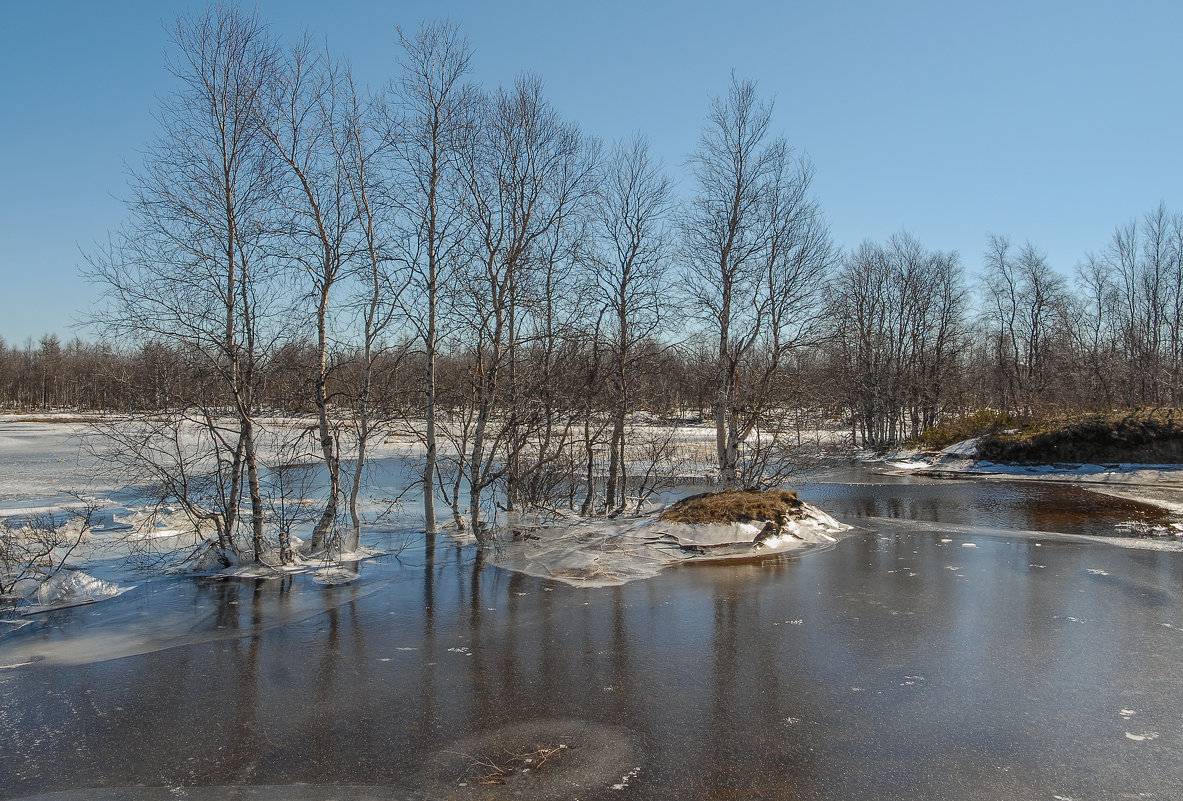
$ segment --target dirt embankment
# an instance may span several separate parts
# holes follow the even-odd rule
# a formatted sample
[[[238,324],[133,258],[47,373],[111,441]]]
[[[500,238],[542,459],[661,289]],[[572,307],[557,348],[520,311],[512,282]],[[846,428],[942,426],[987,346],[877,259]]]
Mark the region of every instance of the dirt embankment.
[[[1082,463],[1116,463],[1183,464],[1183,410],[1158,410],[1120,415],[1092,415],[1068,420],[1046,421],[1029,429],[986,434],[978,444],[978,457],[989,461],[1027,464]]]

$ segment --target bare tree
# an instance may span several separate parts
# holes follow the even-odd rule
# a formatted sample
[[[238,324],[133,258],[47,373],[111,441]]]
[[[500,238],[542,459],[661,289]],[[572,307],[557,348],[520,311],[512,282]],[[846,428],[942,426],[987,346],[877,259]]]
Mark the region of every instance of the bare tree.
[[[465,242],[467,223],[456,197],[457,163],[460,147],[472,122],[473,90],[462,83],[469,69],[471,47],[454,23],[436,22],[421,25],[413,37],[397,29],[403,53],[399,63],[403,74],[393,83],[394,104],[391,122],[394,147],[398,157],[399,188],[392,194],[402,213],[404,258],[414,271],[416,290],[410,297],[425,313],[408,315],[418,326],[424,349],[423,415],[426,452],[423,476],[424,526],[430,536],[436,527],[435,494],[438,466],[436,366],[440,344],[441,307],[449,280],[446,269],[459,261],[458,247]]]
[[[926,251],[912,236],[905,233],[894,235],[885,246],[866,241],[844,258],[828,302],[834,347],[841,365],[840,380],[843,398],[851,416],[853,435],[866,446],[882,447],[919,434],[925,428],[936,422],[947,400],[945,390],[955,372],[965,326],[964,287],[956,254]]]
[[[1102,258],[1090,253],[1076,269],[1076,324],[1071,329],[1085,364],[1086,372],[1080,383],[1086,386],[1089,404],[1094,408],[1109,409],[1114,405],[1118,372],[1116,356],[1118,349],[1117,335],[1114,331],[1116,292],[1108,266]]]
[[[354,551],[359,543],[361,523],[358,506],[370,439],[382,423],[374,411],[374,387],[377,364],[388,351],[383,345],[384,337],[391,328],[408,279],[404,271],[387,269],[394,261],[389,252],[389,205],[381,200],[391,194],[383,176],[387,171],[391,142],[377,110],[370,104],[362,104],[350,73],[347,69],[343,75],[344,105],[342,125],[334,128],[334,146],[356,210],[359,237],[355,273],[359,297],[356,307],[361,319],[361,375],[353,394],[355,457],[347,501],[351,520],[351,534],[343,546],[343,551]]]
[[[986,321],[995,349],[1005,407],[1024,414],[1031,414],[1043,403],[1045,391],[1051,378],[1052,347],[1058,334],[1057,325],[1063,318],[1067,300],[1064,279],[1050,268],[1044,255],[1028,242],[1014,255],[1008,238],[990,234],[982,278],[986,302]]]
[[[23,590],[37,588],[64,568],[69,558],[86,537],[97,509],[95,502],[74,495],[79,505],[62,513],[49,512],[33,515],[19,522],[0,520],[0,602],[16,599],[31,594]]]
[[[739,478],[740,447],[759,423],[769,387],[786,354],[812,339],[820,294],[835,256],[827,228],[810,190],[813,168],[803,159],[795,161],[785,139],[771,136],[772,106],[759,101],[754,83],[733,78],[726,98],[714,99],[698,148],[691,158],[698,187],[683,224],[690,299],[707,329],[717,342],[713,400],[720,482],[733,487]]]
[[[469,513],[473,532],[483,545],[492,542],[492,533],[481,521],[482,493],[512,470],[528,440],[519,427],[524,421],[517,415],[517,362],[522,346],[522,304],[530,286],[533,268],[547,261],[540,249],[548,237],[567,222],[578,197],[588,195],[592,171],[583,138],[576,127],[562,120],[543,97],[541,81],[527,76],[480,103],[478,123],[467,143],[461,167],[466,188],[465,207],[471,229],[473,271],[467,280],[463,299],[472,355],[474,412],[466,459],[470,492]],[[508,487],[505,497],[514,498],[514,488]],[[507,414],[494,417],[502,407]]]
[[[172,36],[176,57],[168,65],[180,87],[163,101],[158,116],[162,134],[146,153],[143,168],[134,175],[127,227],[113,236],[109,249],[90,258],[92,278],[105,287],[108,304],[95,322],[114,340],[146,342],[155,339],[178,343],[197,358],[206,374],[217,379],[195,409],[178,416],[204,426],[218,469],[218,507],[193,510],[214,519],[223,544],[234,548],[243,476],[250,496],[251,549],[256,559],[263,555],[265,510],[260,490],[254,397],[261,358],[269,336],[267,306],[277,296],[262,289],[272,270],[261,244],[273,198],[273,163],[258,124],[261,95],[274,73],[277,52],[259,18],[219,5],[196,17],[181,17]],[[219,418],[226,406],[236,422],[228,431]]]
[[[1115,301],[1108,307],[1110,327],[1118,332],[1125,370],[1120,392],[1124,403],[1131,406],[1179,401],[1183,345],[1183,219],[1169,212],[1161,202],[1154,210],[1116,229],[1107,248],[1095,262],[1096,272],[1110,287]]]
[[[612,424],[605,506],[609,511],[625,507],[626,463],[624,458],[626,417],[630,409],[630,388],[632,376],[645,352],[636,345],[656,335],[670,296],[668,269],[673,242],[670,221],[673,209],[672,183],[651,155],[647,141],[638,135],[629,142],[618,144],[609,156],[596,209],[601,244],[593,265],[594,286],[607,313],[606,334],[612,362]]]
[[[329,381],[330,326],[334,315],[335,286],[347,273],[356,243],[357,210],[347,162],[338,144],[347,137],[345,115],[351,112],[341,69],[332,63],[328,55],[315,52],[306,38],[291,49],[267,87],[261,129],[279,163],[276,244],[282,259],[296,269],[298,281],[306,284],[313,308],[316,354],[313,381],[313,398],[317,415],[317,439],[330,481],[323,513],[314,527],[308,548],[313,552],[322,551],[337,519],[342,490],[340,424],[330,410]],[[293,554],[284,550],[280,558],[286,563],[293,560]]]

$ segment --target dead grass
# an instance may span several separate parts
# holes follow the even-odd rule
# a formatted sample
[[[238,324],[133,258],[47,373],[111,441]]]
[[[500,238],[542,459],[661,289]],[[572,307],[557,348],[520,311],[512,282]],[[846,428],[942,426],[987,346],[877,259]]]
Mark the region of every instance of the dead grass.
[[[702,523],[769,522],[780,524],[803,505],[795,492],[786,490],[724,490],[720,492],[698,494],[682,499],[661,512],[659,519],[666,522],[695,524]]]
[[[463,782],[472,782],[478,785],[504,785],[511,778],[525,774],[535,773],[544,767],[548,761],[553,762],[567,751],[568,745],[563,742],[556,745],[538,746],[526,753],[517,753],[506,750],[501,756],[458,754],[470,761],[472,770],[468,776],[464,777]]]
[[[918,438],[907,443],[910,447],[921,447],[927,450],[941,450],[958,442],[999,433],[1005,430],[1024,429],[1031,423],[1014,415],[987,409],[978,409],[945,420],[921,433]]]

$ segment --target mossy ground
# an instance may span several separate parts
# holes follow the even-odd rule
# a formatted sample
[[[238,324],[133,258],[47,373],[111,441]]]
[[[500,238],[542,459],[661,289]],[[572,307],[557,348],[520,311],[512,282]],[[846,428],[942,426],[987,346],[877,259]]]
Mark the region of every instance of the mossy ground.
[[[934,451],[940,450],[962,441],[1001,432],[1005,430],[1023,429],[1026,421],[1012,414],[986,409],[980,409],[949,418],[921,433],[917,439],[909,442],[908,445]]]

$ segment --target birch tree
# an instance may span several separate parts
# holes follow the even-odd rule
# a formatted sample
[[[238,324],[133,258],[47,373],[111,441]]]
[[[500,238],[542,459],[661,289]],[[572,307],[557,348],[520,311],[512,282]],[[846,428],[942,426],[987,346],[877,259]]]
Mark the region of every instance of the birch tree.
[[[459,249],[467,240],[466,227],[471,221],[462,214],[457,195],[459,153],[473,120],[474,90],[462,82],[470,69],[471,47],[453,22],[433,22],[422,25],[412,36],[398,28],[401,73],[392,86],[393,100],[391,126],[398,178],[392,196],[401,213],[403,257],[414,273],[414,287],[409,296],[420,313],[407,315],[416,324],[423,347],[423,394],[422,413],[426,451],[423,472],[424,527],[430,536],[436,531],[435,488],[438,476],[437,393],[436,365],[440,350],[442,305],[450,293],[451,271],[461,259]]]
[[[1059,325],[1065,318],[1067,291],[1063,277],[1053,271],[1042,253],[1029,242],[1015,252],[1006,236],[990,235],[984,261],[983,281],[986,323],[993,343],[1004,407],[1023,414],[1030,414],[1042,404],[1052,375],[1053,346],[1060,332]]]
[[[350,72],[343,73],[343,125],[334,128],[334,145],[355,210],[358,235],[353,271],[358,297],[354,307],[361,326],[361,375],[353,391],[355,456],[347,501],[351,524],[349,536],[342,546],[345,551],[355,550],[359,543],[361,522],[358,505],[371,436],[382,426],[373,403],[379,361],[389,353],[382,343],[398,317],[399,304],[409,279],[406,270],[389,269],[396,261],[391,255],[390,231],[393,227],[389,205],[382,200],[390,195],[388,174],[392,143],[375,103],[362,102]]]
[[[683,225],[689,299],[715,344],[714,411],[719,479],[725,486],[735,486],[740,474],[740,448],[761,420],[774,376],[788,354],[812,339],[819,310],[818,300],[835,256],[828,230],[815,199],[810,195],[813,167],[804,159],[795,159],[786,139],[771,134],[772,105],[759,100],[754,82],[733,78],[727,96],[714,99],[692,163],[697,186]]]
[[[330,482],[323,512],[314,526],[308,547],[311,552],[323,551],[337,520],[342,491],[340,422],[330,410],[329,380],[330,336],[336,288],[351,262],[358,217],[345,161],[336,143],[345,138],[343,114],[348,112],[340,70],[332,64],[327,54],[315,52],[306,38],[290,50],[268,87],[262,129],[277,162],[277,233],[279,251],[293,270],[312,306],[316,354],[313,375],[313,400],[316,411],[316,438]],[[286,541],[280,555],[285,564],[294,558]]]
[[[549,236],[568,221],[579,197],[587,194],[593,171],[579,128],[563,120],[543,96],[541,80],[527,75],[512,86],[482,100],[476,124],[466,145],[461,166],[465,189],[464,206],[471,229],[471,267],[463,293],[471,345],[473,412],[467,457],[470,526],[482,545],[492,543],[492,532],[481,520],[482,494],[504,477],[527,442],[517,428],[515,371],[521,345],[523,298],[530,286],[532,269],[545,261],[539,250]],[[499,418],[494,415],[501,407],[510,411]],[[515,495],[511,486],[505,497]]]
[[[276,48],[259,18],[219,5],[198,16],[181,16],[172,33],[173,54],[167,65],[179,87],[162,101],[157,117],[160,131],[134,176],[127,225],[113,236],[108,250],[90,256],[92,276],[104,289],[107,303],[98,322],[112,339],[139,342],[157,339],[179,344],[197,364],[206,390],[162,421],[149,421],[118,436],[128,455],[177,500],[198,526],[212,526],[223,549],[240,550],[236,531],[244,486],[249,495],[250,553],[259,560],[266,550],[264,531],[265,510],[259,482],[258,429],[255,419],[255,395],[260,367],[272,334],[267,307],[276,297],[265,289],[273,270],[262,241],[273,202],[274,165],[259,125],[259,104],[276,67]],[[200,432],[195,445],[188,437],[193,428]]]
[[[882,447],[916,435],[937,421],[947,401],[946,387],[954,382],[965,326],[964,287],[956,254],[925,250],[917,240],[903,232],[892,237],[885,246],[866,241],[844,258],[833,286],[828,305],[834,345],[841,366],[840,383],[852,420],[852,434],[866,446]]]
[[[671,228],[673,184],[650,153],[648,141],[639,136],[616,146],[608,159],[595,212],[601,243],[593,268],[594,285],[607,313],[605,331],[609,344],[611,363],[612,419],[605,501],[607,510],[624,509],[626,484],[625,425],[630,406],[631,379],[645,352],[637,345],[655,336],[664,318],[670,292],[668,269],[674,243]]]

